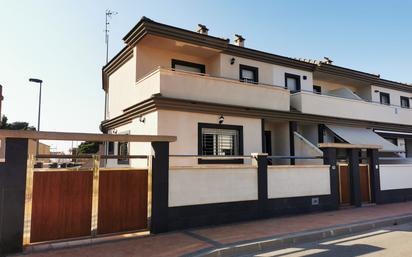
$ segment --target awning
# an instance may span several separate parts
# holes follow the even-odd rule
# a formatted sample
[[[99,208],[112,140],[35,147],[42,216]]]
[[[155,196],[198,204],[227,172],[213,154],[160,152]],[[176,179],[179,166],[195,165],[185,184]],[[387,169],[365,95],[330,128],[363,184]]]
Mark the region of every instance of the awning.
[[[379,135],[374,132],[373,130],[364,128],[348,127],[339,126],[331,125],[326,125],[332,132],[342,139],[351,144],[379,145],[383,147],[379,151],[390,152],[402,152],[399,147],[393,144]]]

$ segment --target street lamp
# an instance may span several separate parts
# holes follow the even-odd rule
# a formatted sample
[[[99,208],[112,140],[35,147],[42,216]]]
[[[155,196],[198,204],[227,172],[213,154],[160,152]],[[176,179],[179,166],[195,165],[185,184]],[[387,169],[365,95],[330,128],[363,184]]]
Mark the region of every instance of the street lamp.
[[[42,83],[43,81],[41,79],[31,78],[30,77],[29,81],[34,83],[38,83],[40,86],[39,95],[39,99],[38,116],[37,131],[40,131],[40,122],[41,104],[41,99],[42,87]],[[36,151],[36,155],[38,155],[39,149],[39,140],[37,143]]]

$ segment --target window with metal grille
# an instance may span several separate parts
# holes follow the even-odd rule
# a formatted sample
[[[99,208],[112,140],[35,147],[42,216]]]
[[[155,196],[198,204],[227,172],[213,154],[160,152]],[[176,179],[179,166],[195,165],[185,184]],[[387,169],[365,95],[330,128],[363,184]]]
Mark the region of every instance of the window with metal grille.
[[[239,132],[236,130],[221,129],[207,128],[202,128],[202,155],[239,155]]]
[[[224,125],[199,123],[199,155],[210,156],[236,156],[243,155],[243,141],[242,126]],[[233,159],[211,160],[206,159],[199,162],[200,163],[240,163],[239,159]]]

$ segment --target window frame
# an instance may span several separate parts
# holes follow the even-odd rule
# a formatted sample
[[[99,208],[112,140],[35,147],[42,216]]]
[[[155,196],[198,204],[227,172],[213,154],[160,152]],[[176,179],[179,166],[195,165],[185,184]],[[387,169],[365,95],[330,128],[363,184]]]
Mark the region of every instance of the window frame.
[[[322,93],[322,87],[318,85],[313,85],[313,93],[321,95]],[[320,91],[316,92],[315,92],[315,88]]]
[[[409,109],[410,107],[410,101],[409,97],[401,96],[400,97],[400,104],[401,108],[405,108]],[[408,104],[406,105],[408,106],[403,106],[402,104],[402,100],[406,100]]]
[[[127,155],[130,155],[130,142],[125,142],[121,141],[123,142],[115,142],[117,143],[116,147],[117,151],[117,155],[120,156],[120,144],[125,143],[127,144]],[[117,158],[117,164],[120,165],[129,165],[130,163],[130,159],[128,158],[123,159],[119,158],[118,160]],[[130,131],[124,131],[126,132],[117,133],[120,134],[126,135],[130,134]]]
[[[389,106],[391,101],[390,100],[390,94],[385,92],[380,92],[380,104],[387,105]],[[388,98],[388,102],[387,104],[382,102],[382,98],[385,96],[389,97]]]
[[[290,73],[285,73],[285,88],[290,90],[291,93],[300,92],[301,90],[301,76],[299,75],[294,74]],[[293,91],[288,88],[287,81],[288,78],[292,78],[297,80],[296,89],[297,90]]]
[[[223,129],[232,130],[236,130],[238,131],[239,141],[239,154],[241,157],[244,153],[243,152],[243,126],[237,125],[216,124],[210,123],[198,123],[198,155],[203,157],[202,152],[202,129],[205,128]],[[243,164],[245,160],[241,159],[224,159],[218,160],[203,159],[199,158],[198,160],[198,164]],[[220,155],[203,155],[206,156],[216,156],[218,157]]]
[[[171,61],[171,65],[172,69],[175,69],[175,66],[178,65],[186,66],[194,68],[196,68],[200,69],[201,73],[200,71],[201,74],[205,74],[206,68],[204,64],[195,63],[181,60],[173,59]]]
[[[243,82],[250,83],[258,84],[259,82],[259,68],[242,64],[239,64],[239,81]],[[248,70],[253,72],[254,76],[254,80],[252,81],[251,81],[247,79],[243,78],[242,71],[243,70]]]
[[[108,155],[114,155],[114,148],[115,150],[114,142],[108,142],[107,151],[108,149]]]

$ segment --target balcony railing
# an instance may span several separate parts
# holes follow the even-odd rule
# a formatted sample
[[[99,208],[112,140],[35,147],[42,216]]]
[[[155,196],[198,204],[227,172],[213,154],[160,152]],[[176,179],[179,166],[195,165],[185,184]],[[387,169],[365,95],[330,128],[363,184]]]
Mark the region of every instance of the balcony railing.
[[[290,94],[288,90],[282,87],[270,85],[249,83],[231,79],[210,76],[206,74],[202,74],[180,71],[159,67],[139,80],[137,84],[139,92],[138,96],[138,101],[142,101],[149,98],[154,94],[160,94],[166,97],[204,102],[224,104],[237,106],[267,109],[288,111],[290,107]]]
[[[291,95],[291,106],[299,111],[303,113],[328,116],[332,117],[353,119],[380,122],[400,124],[408,125],[412,125],[412,110],[398,106],[384,105],[378,103],[332,96],[316,94],[315,93],[302,91]]]

